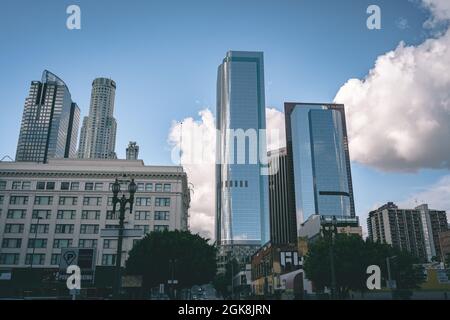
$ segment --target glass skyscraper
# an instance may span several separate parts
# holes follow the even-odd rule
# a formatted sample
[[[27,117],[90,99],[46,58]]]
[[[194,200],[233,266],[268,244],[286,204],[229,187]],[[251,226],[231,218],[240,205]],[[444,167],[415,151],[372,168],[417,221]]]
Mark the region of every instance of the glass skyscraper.
[[[32,81],[28,97],[26,99],[23,114],[16,154],[16,161],[27,161],[43,163],[52,158],[64,158],[75,157],[79,122],[80,111],[76,103],[72,102],[70,91],[64,81],[54,74],[46,70],[44,70],[41,81]]]
[[[112,159],[116,158],[115,148],[117,124],[115,118],[113,117],[115,96],[116,84],[113,80],[106,78],[95,78],[92,84],[91,98],[90,105],[89,116],[84,118],[80,136],[80,140],[78,152],[78,158]]]
[[[333,104],[321,104],[285,103],[286,133],[289,163],[292,171],[291,178],[291,189],[294,193],[295,201],[291,210],[296,213],[297,229],[299,230],[301,224],[313,215],[344,217],[355,217],[351,172],[344,106]]]
[[[270,240],[268,193],[268,180],[267,175],[262,174],[262,165],[260,161],[260,155],[267,155],[266,148],[265,131],[260,135],[260,130],[266,128],[265,111],[264,72],[263,52],[251,52],[229,51],[218,69],[216,127],[218,131],[216,153],[217,158],[216,173],[216,240],[219,245],[234,245],[261,246]],[[242,133],[242,137],[236,138],[238,130]],[[252,157],[256,153],[258,159]]]

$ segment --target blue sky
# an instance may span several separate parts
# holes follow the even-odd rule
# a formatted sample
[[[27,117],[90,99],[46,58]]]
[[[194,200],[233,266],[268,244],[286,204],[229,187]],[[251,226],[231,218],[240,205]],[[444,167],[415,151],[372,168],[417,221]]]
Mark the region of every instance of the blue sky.
[[[80,107],[83,116],[88,114],[91,82],[96,76],[112,77],[117,83],[115,114],[118,124],[116,151],[123,158],[128,141],[136,140],[140,146],[141,158],[148,164],[171,164],[167,136],[173,121],[189,117],[197,117],[198,112],[208,106],[215,113],[216,75],[217,67],[228,50],[259,50],[265,53],[266,104],[281,110],[285,101],[331,102],[340,88],[349,78],[363,78],[373,66],[377,57],[395,48],[401,40],[410,45],[418,45],[430,36],[430,31],[422,28],[430,13],[418,6],[418,1],[334,0],[271,0],[109,1],[104,0],[86,1],[41,1],[3,0],[0,15],[0,69],[1,116],[0,121],[0,156],[9,155],[14,158],[24,101],[27,94],[30,81],[39,79],[43,70],[48,69],[60,76],[69,86],[73,99]],[[420,170],[415,173],[385,173],[373,168],[355,163],[353,169],[355,196],[358,214],[365,213],[376,204],[407,199],[412,194],[426,189],[447,174],[448,170]],[[366,9],[371,4],[378,4],[382,10],[382,30],[371,31],[366,28]],[[81,9],[82,30],[67,30],[66,25],[66,6],[77,3]],[[402,29],[400,21],[407,21],[407,27]]]

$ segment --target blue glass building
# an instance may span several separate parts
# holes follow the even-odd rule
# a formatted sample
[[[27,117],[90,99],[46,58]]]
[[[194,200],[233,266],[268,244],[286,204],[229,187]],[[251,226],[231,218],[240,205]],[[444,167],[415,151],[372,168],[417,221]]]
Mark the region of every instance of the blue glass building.
[[[355,213],[349,153],[344,105],[325,104],[285,103],[286,133],[289,166],[292,173],[290,181],[293,199],[291,211],[295,212],[298,231],[303,222],[313,215],[344,217],[355,218]]]
[[[47,70],[44,70],[41,81],[32,81],[28,96],[25,102],[18,142],[16,154],[16,161],[27,161],[45,163],[48,159],[55,158],[73,158],[76,154],[76,145],[79,126],[79,122],[80,110],[76,103],[72,101],[70,92],[64,81],[54,74]]]
[[[260,135],[260,130],[266,128],[265,111],[264,72],[263,52],[251,52],[229,51],[218,69],[216,127],[218,131],[216,151],[217,160],[216,169],[216,240],[219,245],[238,245],[261,246],[270,240],[268,193],[268,180],[267,175],[263,174],[263,166],[260,161],[260,155],[267,156],[266,149],[265,132]]]

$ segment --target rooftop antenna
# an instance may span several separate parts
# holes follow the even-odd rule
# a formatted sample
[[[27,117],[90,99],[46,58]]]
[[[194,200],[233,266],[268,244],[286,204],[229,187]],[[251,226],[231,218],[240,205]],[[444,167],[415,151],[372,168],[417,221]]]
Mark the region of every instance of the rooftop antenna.
[[[181,122],[180,135],[180,145],[179,160],[179,165],[181,166],[182,150],[182,143],[183,127],[183,122]]]

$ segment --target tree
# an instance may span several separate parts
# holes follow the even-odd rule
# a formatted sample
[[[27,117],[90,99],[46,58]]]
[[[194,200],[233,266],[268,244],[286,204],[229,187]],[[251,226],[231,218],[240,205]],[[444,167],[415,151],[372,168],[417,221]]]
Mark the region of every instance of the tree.
[[[232,274],[233,272],[233,277],[240,271],[239,268],[239,264],[237,260],[235,259],[231,259],[233,260],[227,262],[225,266],[225,273],[220,273],[216,275],[213,281],[214,289],[215,287],[216,291],[220,293],[224,298],[232,296],[231,295],[231,288]]]
[[[364,292],[368,290],[366,283],[368,276],[366,272],[369,265],[376,265],[380,267],[384,284],[387,279],[387,268],[386,259],[390,256],[391,268],[391,276],[397,283],[397,292],[407,293],[416,288],[423,280],[423,270],[420,266],[415,264],[419,261],[408,252],[396,249],[388,245],[364,240],[356,235],[336,234],[333,249],[333,254],[335,270],[336,288],[338,298],[347,298],[350,291],[357,291]],[[311,280],[318,289],[322,290],[326,287],[331,288],[330,248],[331,244],[331,240],[322,238],[311,244],[308,254],[305,258],[305,262],[304,266],[307,278]]]
[[[152,232],[148,234],[133,247],[126,262],[126,273],[133,275],[143,275],[143,287],[147,289],[154,287],[162,283],[166,283],[173,278],[178,281],[177,288],[189,288],[195,285],[200,285],[211,282],[216,272],[216,250],[214,246],[208,244],[208,240],[196,234],[192,234],[188,231],[164,231],[162,232]]]

